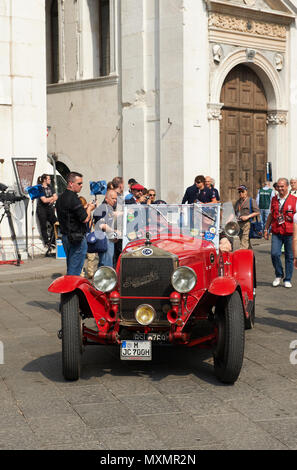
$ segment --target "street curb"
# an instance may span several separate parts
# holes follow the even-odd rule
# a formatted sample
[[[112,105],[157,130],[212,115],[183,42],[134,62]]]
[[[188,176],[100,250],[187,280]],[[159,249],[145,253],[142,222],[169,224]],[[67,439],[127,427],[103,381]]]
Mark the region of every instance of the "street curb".
[[[1,279],[0,277],[0,285],[7,284],[12,284],[16,282],[23,282],[35,280],[45,279],[50,278],[52,277],[52,281],[58,277],[65,275],[65,273],[58,273],[57,270],[54,272],[43,273],[41,274],[40,272],[36,273],[25,274],[25,273],[20,274],[16,274],[13,279]]]
[[[24,261],[24,263],[19,266],[14,266],[10,265],[6,266],[4,265],[0,267],[0,285],[8,284],[12,284],[16,282],[29,281],[41,279],[48,279],[52,278],[52,280],[58,277],[66,274],[66,265],[65,261],[60,260],[56,263],[52,262],[48,266],[48,260],[45,258],[37,258],[34,262],[35,265],[32,266],[31,261]]]

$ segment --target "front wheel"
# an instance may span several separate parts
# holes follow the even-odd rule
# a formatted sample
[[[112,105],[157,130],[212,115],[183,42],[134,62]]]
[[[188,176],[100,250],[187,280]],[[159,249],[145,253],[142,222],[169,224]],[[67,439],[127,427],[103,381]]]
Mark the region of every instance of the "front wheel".
[[[77,294],[72,292],[71,294],[61,294],[61,309],[62,331],[62,363],[63,375],[66,380],[72,380],[70,381],[78,380],[80,376],[82,352],[83,351],[82,334],[82,319],[79,310],[79,299]]]
[[[216,346],[213,352],[214,358],[214,365],[215,373],[219,380],[225,383],[233,384],[237,379],[240,373],[242,367],[244,351],[245,332],[244,315],[243,307],[239,293],[236,290],[232,295],[228,296],[224,302],[217,307],[215,315],[215,322],[218,333],[218,338]]]

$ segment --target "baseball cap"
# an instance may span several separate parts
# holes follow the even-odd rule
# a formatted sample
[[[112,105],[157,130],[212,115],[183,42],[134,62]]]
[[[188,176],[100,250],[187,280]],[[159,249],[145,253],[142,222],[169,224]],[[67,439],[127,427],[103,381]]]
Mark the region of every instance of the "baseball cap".
[[[133,184],[131,187],[131,190],[143,190],[144,188],[145,187],[140,184],[138,182],[137,184]]]
[[[238,187],[237,189],[238,191],[241,190],[246,191],[249,189],[244,185],[242,185]]]

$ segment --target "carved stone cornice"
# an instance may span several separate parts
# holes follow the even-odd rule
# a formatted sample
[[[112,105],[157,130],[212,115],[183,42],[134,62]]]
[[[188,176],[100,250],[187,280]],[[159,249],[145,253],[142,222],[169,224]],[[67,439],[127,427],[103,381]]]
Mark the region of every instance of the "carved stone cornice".
[[[220,120],[222,119],[221,108],[223,107],[223,103],[208,103],[207,108],[208,106],[208,120]]]
[[[208,22],[209,29],[217,29],[236,32],[239,32],[252,35],[268,37],[279,39],[286,39],[287,29],[286,31],[286,26],[267,22],[240,17],[224,14],[210,12]]]
[[[204,0],[206,4],[208,12],[213,13],[224,14],[236,17],[240,17],[247,20],[249,19],[261,22],[265,21],[265,22],[277,24],[288,25],[295,21],[296,15],[295,11],[285,6],[283,1],[280,9],[268,9],[258,8],[257,3],[253,5],[248,5],[243,2],[240,4],[231,2],[228,0]]]
[[[281,124],[286,125],[287,123],[287,119],[288,111],[274,110],[272,111],[268,111],[267,115],[267,119],[266,121],[268,125],[279,125]]]

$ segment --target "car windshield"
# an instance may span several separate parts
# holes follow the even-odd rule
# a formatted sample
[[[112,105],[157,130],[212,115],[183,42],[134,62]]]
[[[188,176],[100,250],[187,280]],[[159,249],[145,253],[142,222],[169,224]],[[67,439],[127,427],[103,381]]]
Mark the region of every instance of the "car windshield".
[[[122,230],[123,248],[130,242],[138,239],[153,238],[171,238],[179,237],[187,241],[191,238],[202,239],[213,242],[218,249],[219,241],[220,213],[220,203],[211,204],[196,204],[176,205],[162,204],[158,205],[154,204],[148,205],[126,205],[123,209]]]

